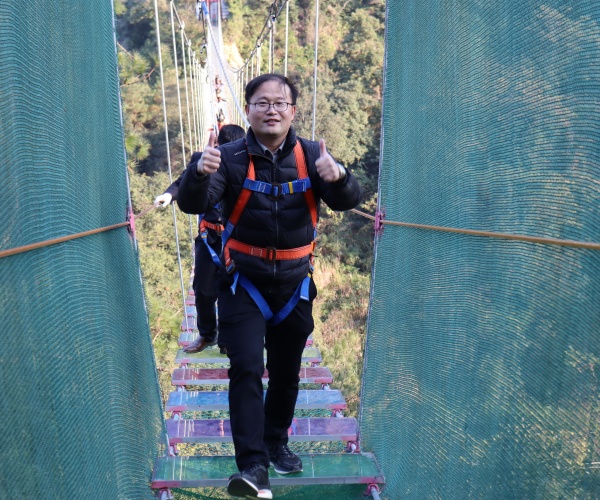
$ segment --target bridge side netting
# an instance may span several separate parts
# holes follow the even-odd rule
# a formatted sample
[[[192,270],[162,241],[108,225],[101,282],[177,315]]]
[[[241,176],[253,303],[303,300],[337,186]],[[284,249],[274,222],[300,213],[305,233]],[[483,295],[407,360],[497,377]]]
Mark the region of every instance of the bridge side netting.
[[[471,236],[387,225],[377,241],[369,319],[361,413],[362,448],[374,451],[387,478],[383,498],[597,498],[600,484],[600,251]],[[389,0],[388,7],[382,156],[380,176],[380,204],[388,220],[600,243],[600,3],[594,1],[484,0]]]
[[[149,479],[163,432],[162,412],[137,254],[127,227],[0,259],[0,408],[0,488],[3,498],[44,499],[150,499]],[[3,196],[0,223],[0,251],[123,222],[126,218],[128,197],[111,0],[89,2],[16,0],[0,3],[0,184]]]

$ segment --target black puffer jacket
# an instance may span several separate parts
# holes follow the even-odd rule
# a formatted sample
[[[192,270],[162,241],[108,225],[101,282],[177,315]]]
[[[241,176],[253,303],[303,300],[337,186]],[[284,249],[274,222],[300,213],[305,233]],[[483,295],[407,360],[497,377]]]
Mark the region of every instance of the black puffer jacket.
[[[215,224],[221,224],[222,220],[220,210],[215,207],[210,207],[204,214],[203,219],[208,222]],[[164,191],[172,196],[173,201],[178,201],[179,189],[183,176],[183,174],[178,178]],[[209,229],[207,230],[208,236],[208,242],[212,245],[217,243],[220,239],[215,230]],[[194,152],[191,157],[190,164],[196,164],[202,155],[202,152]]]
[[[296,141],[300,142],[305,154],[308,171],[317,208],[321,199],[333,210],[348,210],[358,205],[363,195],[356,179],[349,171],[342,181],[328,184],[319,177],[315,164],[320,154],[319,143],[298,137],[291,128],[276,162],[266,156],[250,128],[246,139],[241,139],[221,146],[221,166],[214,175],[198,175],[196,162],[191,162],[184,174],[180,185],[177,202],[181,210],[187,213],[203,213],[207,208],[220,202],[224,222],[228,219],[239,196],[248,170],[249,160],[248,151],[253,157],[257,181],[285,184],[298,178],[293,151]],[[235,240],[258,247],[274,247],[278,249],[291,249],[311,244],[314,234],[308,206],[303,193],[288,194],[274,201],[264,194],[253,192],[231,236]],[[263,290],[274,292],[295,287],[308,275],[309,257],[288,261],[267,262],[262,259],[230,250],[237,269]]]

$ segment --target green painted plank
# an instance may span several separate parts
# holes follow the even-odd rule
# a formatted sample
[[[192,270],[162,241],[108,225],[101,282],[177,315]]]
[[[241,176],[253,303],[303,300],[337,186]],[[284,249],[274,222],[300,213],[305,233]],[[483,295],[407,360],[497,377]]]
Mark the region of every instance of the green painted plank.
[[[303,462],[303,472],[286,475],[278,475],[271,467],[269,471],[271,486],[296,485],[332,484],[359,484],[384,483],[384,478],[377,464],[374,456],[370,453],[354,453],[350,454],[322,454],[300,455]],[[189,488],[194,487],[223,487],[227,485],[228,479],[231,475],[237,472],[234,457],[218,456],[209,457],[205,456],[189,456],[187,457],[161,457],[156,460],[152,481],[152,488],[179,487]]]

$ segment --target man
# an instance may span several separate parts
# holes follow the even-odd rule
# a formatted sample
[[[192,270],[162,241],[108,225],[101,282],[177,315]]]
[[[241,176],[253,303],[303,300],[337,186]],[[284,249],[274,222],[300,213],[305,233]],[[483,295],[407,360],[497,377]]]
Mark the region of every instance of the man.
[[[302,461],[288,447],[288,429],[291,424],[298,393],[301,358],[306,341],[313,329],[312,302],[318,293],[311,276],[315,234],[320,199],[334,210],[349,210],[360,202],[361,190],[355,178],[328,153],[323,139],[318,143],[297,137],[291,124],[296,112],[297,89],[284,75],[264,74],[248,82],[245,92],[247,118],[251,126],[245,138],[217,148],[207,147],[199,160],[190,164],[182,179],[178,203],[183,212],[200,213],[219,202],[227,225],[224,232],[221,274],[223,279],[219,293],[219,320],[221,341],[225,344],[230,361],[230,379],[229,400],[232,432],[239,473],[230,476],[228,491],[231,495],[272,499],[267,469],[271,463],[277,473],[284,474],[302,471]],[[263,347],[267,350],[268,389],[263,402]]]
[[[221,214],[218,208],[212,207],[200,217],[199,233],[195,241],[195,269],[192,287],[194,291],[199,335],[194,341],[184,348],[184,352],[191,353],[200,352],[217,343],[217,320],[215,303],[217,299],[218,286],[217,271],[218,256],[221,252]],[[221,145],[245,137],[245,130],[237,125],[229,124],[222,127],[219,132],[217,142]],[[154,200],[154,204],[164,208],[177,198],[182,177],[180,177],[170,185],[165,192]],[[194,152],[190,161],[197,162],[202,153]],[[223,344],[218,343],[222,354],[227,353]],[[215,135],[211,133],[211,143]]]

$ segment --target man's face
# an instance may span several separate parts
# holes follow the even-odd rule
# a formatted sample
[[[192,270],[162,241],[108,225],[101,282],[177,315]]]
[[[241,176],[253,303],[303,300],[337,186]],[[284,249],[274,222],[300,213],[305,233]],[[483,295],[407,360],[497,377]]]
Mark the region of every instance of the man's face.
[[[296,106],[291,104],[292,99],[289,87],[276,80],[269,80],[259,86],[250,99],[250,104],[245,105],[245,110],[251,127],[259,141],[264,143],[283,142],[288,132],[296,112]],[[280,103],[290,103],[285,111],[276,111],[274,106],[269,106],[268,110],[264,111],[258,110],[254,103],[267,103],[271,104]]]

